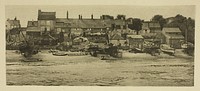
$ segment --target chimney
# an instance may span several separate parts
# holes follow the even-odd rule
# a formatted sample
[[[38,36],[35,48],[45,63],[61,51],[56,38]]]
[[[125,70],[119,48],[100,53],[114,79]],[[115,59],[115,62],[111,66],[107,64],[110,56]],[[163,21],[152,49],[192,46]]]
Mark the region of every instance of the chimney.
[[[14,20],[17,20],[17,17],[15,16]]]
[[[67,10],[67,19],[69,19],[69,15]]]
[[[80,15],[78,15],[79,17],[80,20]]]
[[[80,19],[82,19],[82,15],[81,14]]]
[[[93,19],[93,13],[91,16],[91,19]]]
[[[39,8],[38,13],[38,21],[39,19],[41,14],[41,10]]]
[[[38,14],[42,13],[41,12],[40,8],[38,11]]]
[[[34,22],[32,18],[32,26],[34,26]]]

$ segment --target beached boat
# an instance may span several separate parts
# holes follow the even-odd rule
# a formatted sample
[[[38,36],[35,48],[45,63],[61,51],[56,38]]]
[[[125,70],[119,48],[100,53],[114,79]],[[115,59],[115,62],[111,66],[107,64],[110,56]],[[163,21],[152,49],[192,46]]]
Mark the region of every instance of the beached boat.
[[[175,53],[175,49],[170,47],[170,46],[166,44],[162,44],[160,47],[160,49],[161,51],[170,55],[174,55]]]
[[[66,56],[68,54],[64,52],[53,52],[52,54],[56,56]]]
[[[60,51],[52,51],[54,52],[51,51],[52,54],[56,56],[79,56],[88,55],[88,53],[84,52],[74,52]]]
[[[67,52],[65,53],[69,56],[79,56],[88,55],[88,53],[86,52]]]

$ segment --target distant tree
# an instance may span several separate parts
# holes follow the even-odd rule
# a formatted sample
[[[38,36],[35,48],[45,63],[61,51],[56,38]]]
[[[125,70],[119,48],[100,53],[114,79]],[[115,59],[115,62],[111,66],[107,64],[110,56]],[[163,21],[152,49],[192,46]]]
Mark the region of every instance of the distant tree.
[[[187,34],[187,41],[194,43],[195,31],[195,21],[189,17],[189,18],[185,20],[183,25],[181,26],[184,26],[185,24],[186,28],[181,32],[184,32],[183,35]]]
[[[165,17],[164,19],[162,15],[155,15],[152,19],[153,22],[158,22],[160,24],[161,28],[162,29],[164,28],[162,27],[166,24],[166,20]]]
[[[117,19],[120,19],[125,20],[125,15],[117,15]]]
[[[103,15],[99,18],[104,19],[114,19],[114,17],[109,15]]]
[[[114,30],[116,25],[115,24],[111,24],[111,30],[113,31]]]
[[[178,26],[182,32],[182,33],[185,37],[186,41],[193,43],[194,43],[194,34],[195,36],[194,32],[195,33],[194,29],[195,25],[195,21],[189,17],[190,18],[185,17],[182,15],[179,14],[175,16],[175,21],[174,21]]]
[[[64,40],[64,33],[61,31],[59,34],[59,42],[63,42]]]
[[[164,17],[161,15],[155,15],[152,19],[152,21],[158,21]]]
[[[179,23],[184,23],[187,18],[179,14],[178,13],[175,17],[176,21]]]
[[[142,20],[138,18],[133,18],[135,19],[129,18],[133,20],[129,20],[131,21],[131,24],[128,24],[128,27],[131,29],[136,31],[137,35],[138,35],[139,32],[142,28]]]
[[[194,37],[195,33],[194,35],[195,31],[195,20],[189,17],[189,18],[186,17],[182,15],[178,14],[174,17],[170,17],[174,20],[172,21],[168,24],[165,25],[170,25],[172,27],[179,27],[180,31],[181,29],[182,34],[185,38],[185,40],[189,42],[194,43]]]

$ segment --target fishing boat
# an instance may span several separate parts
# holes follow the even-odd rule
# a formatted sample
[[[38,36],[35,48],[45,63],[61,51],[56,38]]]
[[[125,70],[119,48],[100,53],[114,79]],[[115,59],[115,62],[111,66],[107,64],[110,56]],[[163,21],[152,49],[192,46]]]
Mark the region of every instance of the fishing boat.
[[[81,56],[88,55],[88,53],[86,52],[67,52],[65,53],[69,56]]]
[[[67,53],[63,52],[53,52],[52,54],[56,56],[67,56]]]
[[[166,44],[162,44],[160,47],[160,49],[161,51],[170,55],[174,55],[175,53],[175,49],[170,47],[170,46]]]

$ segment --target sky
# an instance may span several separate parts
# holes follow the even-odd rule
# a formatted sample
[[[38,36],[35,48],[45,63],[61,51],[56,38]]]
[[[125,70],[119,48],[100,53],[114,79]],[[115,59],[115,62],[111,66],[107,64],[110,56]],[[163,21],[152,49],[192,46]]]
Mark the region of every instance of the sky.
[[[168,6],[144,6],[138,5],[140,6],[132,5],[134,6],[128,5],[64,5],[66,6],[58,5],[50,5],[46,6],[32,5],[7,5],[5,8],[5,13],[6,19],[4,20],[10,19],[14,19],[14,17],[18,17],[16,18],[19,19],[22,26],[22,27],[26,27],[28,21],[37,20],[38,12],[39,9],[46,12],[56,12],[56,17],[59,18],[66,18],[66,14],[67,10],[69,13],[69,18],[78,18],[78,15],[81,14],[83,18],[90,18],[92,13],[95,16],[93,17],[99,19],[102,14],[111,15],[115,17],[119,14],[127,15],[126,16],[126,18],[131,18],[129,17],[135,18],[139,18],[143,20],[148,21],[155,15],[163,15],[164,18],[177,16],[175,15],[180,14],[186,17],[190,17],[194,19],[195,19],[195,6],[190,5],[186,5]]]

